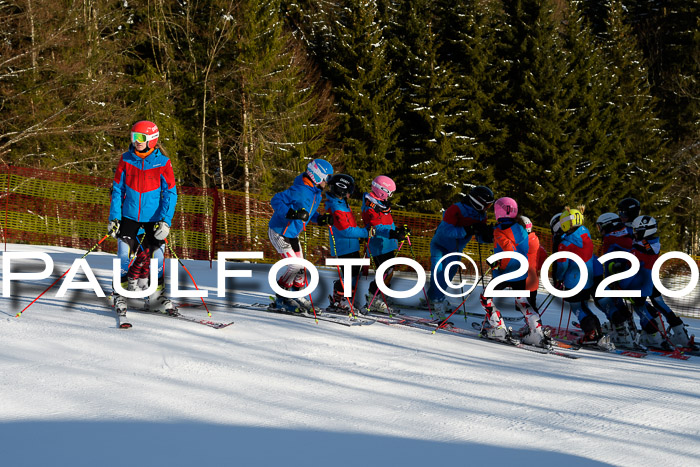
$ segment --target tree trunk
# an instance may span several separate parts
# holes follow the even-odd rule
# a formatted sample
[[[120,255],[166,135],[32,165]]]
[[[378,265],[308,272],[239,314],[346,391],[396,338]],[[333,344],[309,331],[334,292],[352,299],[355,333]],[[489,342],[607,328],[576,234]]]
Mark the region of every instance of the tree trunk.
[[[223,213],[223,217],[224,233],[226,239],[229,235],[228,226],[228,222],[226,206],[226,197],[223,192],[225,189],[223,168],[221,135],[219,121],[218,113],[215,113],[216,123],[217,131],[216,129],[217,137],[217,152],[219,168],[220,180],[220,188],[222,192],[220,197],[221,201],[221,209]]]
[[[246,238],[246,242],[250,245],[252,242],[251,218],[250,199],[250,170],[249,166],[250,162],[249,147],[249,140],[250,136],[248,130],[248,102],[246,98],[246,94],[242,93],[241,101],[242,105],[242,144],[244,164],[244,186]]]

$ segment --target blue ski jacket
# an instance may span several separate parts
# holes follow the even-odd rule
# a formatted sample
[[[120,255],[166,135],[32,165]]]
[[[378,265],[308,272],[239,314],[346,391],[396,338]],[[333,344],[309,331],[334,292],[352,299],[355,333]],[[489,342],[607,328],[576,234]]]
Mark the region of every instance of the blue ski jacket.
[[[297,238],[299,234],[305,228],[305,222],[298,219],[291,220],[286,218],[289,209],[299,210],[304,208],[309,214],[309,222],[315,222],[318,216],[317,210],[322,200],[322,189],[318,187],[304,174],[300,174],[295,179],[291,187],[284,191],[278,193],[273,196],[270,203],[274,211],[269,223],[269,228],[281,235],[288,238]]]

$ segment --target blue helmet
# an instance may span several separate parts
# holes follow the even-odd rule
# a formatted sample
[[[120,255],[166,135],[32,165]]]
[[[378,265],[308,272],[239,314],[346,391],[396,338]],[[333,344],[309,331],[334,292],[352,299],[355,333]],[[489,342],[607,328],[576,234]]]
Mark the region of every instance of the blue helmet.
[[[333,172],[333,168],[330,163],[322,159],[315,159],[307,165],[306,173],[309,177],[315,184],[319,184],[326,180]]]

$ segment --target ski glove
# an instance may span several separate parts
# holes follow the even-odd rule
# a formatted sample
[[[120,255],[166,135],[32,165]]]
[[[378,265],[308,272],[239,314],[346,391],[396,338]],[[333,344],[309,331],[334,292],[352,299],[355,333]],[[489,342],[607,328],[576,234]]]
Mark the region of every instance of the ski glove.
[[[398,241],[404,241],[411,233],[407,226],[403,226],[389,232],[389,238],[394,239]]]
[[[627,269],[624,264],[620,261],[610,261],[606,266],[606,271],[607,275],[611,275],[619,273],[624,271]]]
[[[501,267],[501,260],[497,260],[496,262],[490,263],[492,270],[499,270]]]
[[[298,210],[293,210],[295,209],[290,208],[286,214],[286,218],[292,220],[300,220],[304,222],[306,222],[309,218],[309,213],[305,210],[303,208]]]
[[[170,227],[165,221],[161,221],[154,224],[154,235],[153,235],[155,239],[160,241],[165,240],[169,233]]]
[[[114,219],[108,222],[108,233],[114,238],[116,238],[119,231],[120,225],[120,220],[118,219]]]
[[[493,228],[485,223],[478,223],[473,225],[474,232],[479,238],[483,243],[493,243]]]
[[[391,208],[391,203],[387,200],[383,201],[384,205],[374,204],[373,209],[378,213],[385,213],[390,212]]]
[[[334,223],[334,219],[332,214],[328,213],[326,213],[318,216],[317,223],[320,226],[324,226],[328,225],[332,226]]]

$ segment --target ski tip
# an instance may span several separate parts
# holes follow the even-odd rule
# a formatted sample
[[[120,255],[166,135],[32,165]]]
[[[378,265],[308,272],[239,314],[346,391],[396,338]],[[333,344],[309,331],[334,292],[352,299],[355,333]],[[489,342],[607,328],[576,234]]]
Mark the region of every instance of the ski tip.
[[[132,328],[132,324],[130,323],[120,323],[119,328],[122,329],[127,329]]]

